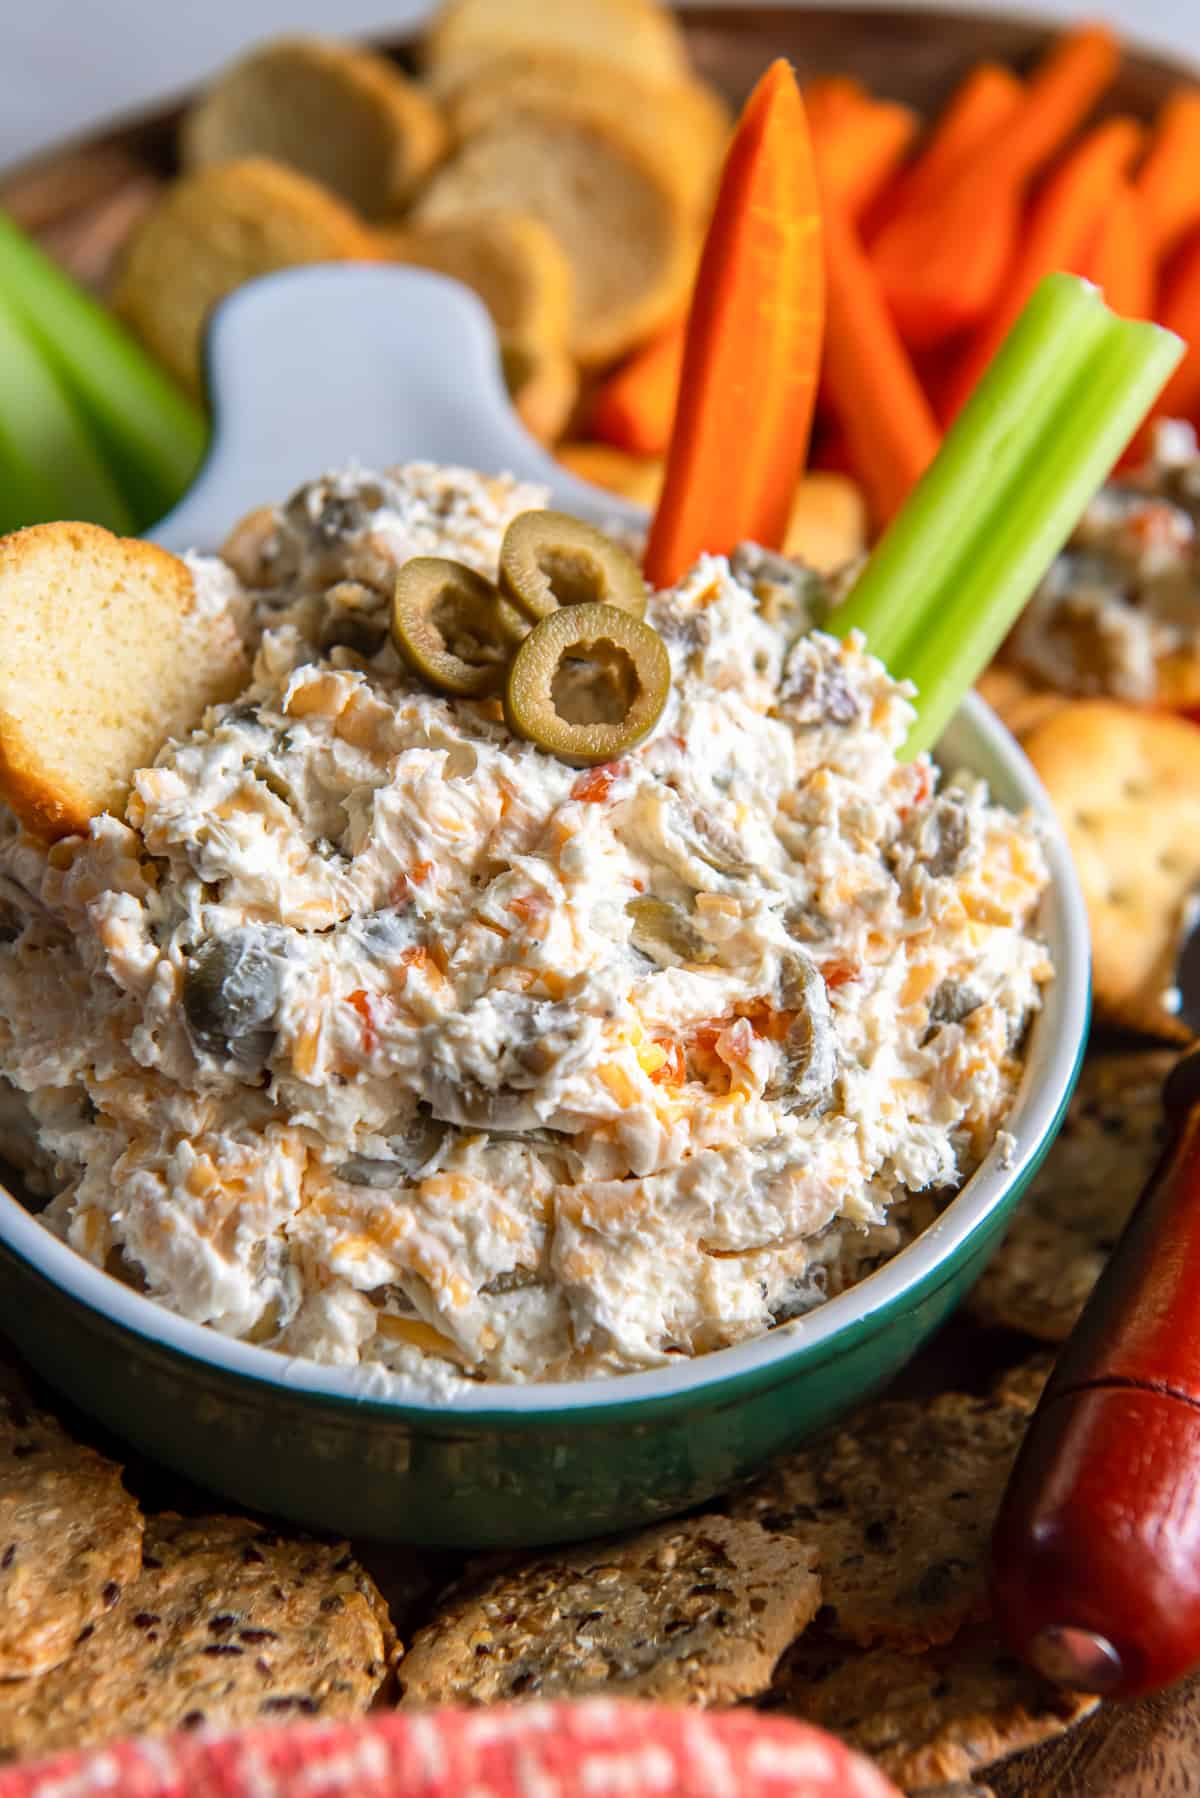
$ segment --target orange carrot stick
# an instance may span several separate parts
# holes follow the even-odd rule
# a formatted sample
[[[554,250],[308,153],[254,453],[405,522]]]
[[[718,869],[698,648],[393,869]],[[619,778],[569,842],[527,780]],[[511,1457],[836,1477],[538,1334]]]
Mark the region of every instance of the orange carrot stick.
[[[661,455],[668,445],[677,399],[684,352],[685,322],[670,326],[636,352],[600,385],[594,398],[588,421],[591,436],[635,455]]]
[[[1196,230],[1178,251],[1166,274],[1157,307],[1158,322],[1185,338],[1189,346],[1186,355],[1175,371],[1154,408],[1154,417],[1187,417],[1196,422],[1200,419],[1200,230]]]
[[[856,81],[829,76],[810,84],[804,96],[811,136],[823,183],[838,195],[852,218],[858,216],[881,192],[917,132],[917,115],[910,107],[872,100]],[[683,361],[684,321],[679,322],[636,352],[598,388],[589,417],[589,430],[595,438],[637,455],[662,455],[669,441]]]
[[[1034,173],[1065,143],[1113,76],[1119,58],[1115,39],[1104,27],[1092,26],[1066,34],[1034,74],[1016,114],[987,135],[961,165],[935,203],[906,208],[883,227],[872,245],[872,260],[890,306],[908,343],[926,348],[979,321],[996,299],[1020,235],[1022,198]]]
[[[675,583],[703,551],[726,552],[748,537],[772,549],[782,544],[794,492],[807,447],[820,360],[824,305],[820,196],[803,103],[790,66],[782,59],[772,64],[748,100],[728,152],[701,260],[688,321],[681,385],[660,501],[652,523],[645,555],[645,575],[658,587]]]
[[[851,219],[856,219],[876,201],[900,165],[917,134],[919,119],[914,110],[899,103],[875,100],[866,95],[814,111],[806,100],[810,130],[823,186],[836,195]]]
[[[922,207],[935,200],[972,153],[1003,124],[1011,122],[1024,96],[1024,86],[1018,77],[1004,65],[985,62],[976,66],[959,86],[930,132],[921,151],[884,198],[887,216],[892,218],[910,208]]]
[[[1187,88],[1173,94],[1160,113],[1151,145],[1135,183],[1142,204],[1154,255],[1160,259],[1169,256],[1200,221],[1200,88]]]
[[[1124,176],[1114,185],[1103,220],[1080,264],[1068,271],[1081,274],[1101,288],[1110,307],[1124,317],[1151,318],[1154,304],[1154,262],[1144,206],[1132,180]]]
[[[1077,269],[1098,236],[1117,185],[1137,153],[1143,133],[1131,119],[1115,118],[1095,127],[1059,164],[1036,195],[1003,286],[1000,301],[968,344],[947,394],[951,417],[958,412],[1043,276],[1056,271]]]
[[[846,76],[832,75],[815,78],[803,88],[803,101],[811,135],[835,125],[870,98],[861,82]]]
[[[831,406],[847,442],[853,471],[864,486],[875,522],[882,525],[893,516],[936,453],[940,442],[938,426],[885,302],[854,226],[830,195],[825,208],[827,307],[824,378]]]

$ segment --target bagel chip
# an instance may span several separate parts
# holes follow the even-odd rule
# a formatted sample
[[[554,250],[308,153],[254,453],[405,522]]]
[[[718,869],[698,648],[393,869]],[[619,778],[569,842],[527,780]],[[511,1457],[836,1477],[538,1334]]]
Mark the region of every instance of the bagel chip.
[[[383,56],[318,37],[291,37],[264,43],[228,68],[184,118],[180,136],[181,160],[187,169],[253,156],[269,157],[316,181],[365,217],[383,215],[402,206],[442,154],[448,137],[441,113],[426,93]]]
[[[205,325],[213,308],[241,284],[261,275],[292,266],[346,260],[377,260],[384,254],[373,232],[325,188],[284,165],[257,156],[201,168],[171,184],[132,239],[116,283],[113,304],[150,350],[194,395],[202,392],[202,348]]]

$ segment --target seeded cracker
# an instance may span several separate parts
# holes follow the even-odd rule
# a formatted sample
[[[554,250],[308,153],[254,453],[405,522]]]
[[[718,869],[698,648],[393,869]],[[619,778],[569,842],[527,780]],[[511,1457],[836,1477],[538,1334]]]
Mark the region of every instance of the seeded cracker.
[[[1190,899],[1200,885],[1200,738],[1194,725],[1180,718],[1137,710],[1106,700],[1075,702],[1036,727],[1025,740],[1025,750],[1044,783],[1067,836],[1086,900],[1092,937],[1094,990],[1098,1017],[1169,1039],[1188,1041],[1191,1033],[1167,1004]]]
[[[1022,1330],[1041,1341],[1057,1343],[1068,1337],[1155,1163],[1163,1138],[1162,1086],[1176,1058],[1170,1050],[1092,1057],[1087,1061],[1061,1131],[1030,1188],[1013,1225],[972,1296],[969,1307],[982,1322]]]
[[[1039,1403],[1054,1366],[1054,1355],[1043,1351],[1005,1370],[994,1381],[991,1389],[993,1397],[1001,1401],[1022,1407],[1030,1415]]]
[[[856,1655],[839,1642],[807,1636],[795,1645],[781,1663],[764,1707],[809,1721],[834,1732],[856,1749],[871,1756],[896,1783],[911,1791],[963,1778],[1011,1754],[1057,1736],[1096,1707],[1095,1697],[1054,1689],[1005,1654],[988,1630],[976,1630],[941,1648],[908,1655],[888,1648]]]
[[[913,1649],[949,1640],[963,1623],[986,1613],[985,1548],[999,1500],[1028,1419],[1028,1411],[1002,1401],[947,1392],[931,1402],[887,1401],[863,1408],[847,1424],[778,1462],[730,1503],[733,1516],[756,1519],[766,1529],[791,1534],[815,1548],[824,1601],[838,1633],[865,1647],[881,1642]]]
[[[162,1517],[147,1520],[143,1574],[82,1638],[67,1663],[39,1679],[0,1685],[0,1755],[45,1754],[114,1737],[210,1723],[233,1727],[275,1717],[342,1716],[363,1712],[387,1675],[395,1644],[380,1594],[342,1545],[283,1539],[244,1519]]]
[[[709,1516],[661,1526],[629,1538],[550,1552],[506,1570],[454,1597],[416,1637],[399,1670],[404,1699],[409,1706],[599,1694],[701,1704],[726,1703],[764,1691],[783,1648],[804,1629],[819,1607],[820,1591],[808,1547],[768,1535],[755,1524]]]
[[[80,1631],[110,1610],[141,1566],[142,1518],[138,1507],[122,1485],[120,1467],[71,1439],[54,1419],[28,1403],[15,1375],[0,1367],[0,1681],[18,1679],[53,1668],[68,1656]]]

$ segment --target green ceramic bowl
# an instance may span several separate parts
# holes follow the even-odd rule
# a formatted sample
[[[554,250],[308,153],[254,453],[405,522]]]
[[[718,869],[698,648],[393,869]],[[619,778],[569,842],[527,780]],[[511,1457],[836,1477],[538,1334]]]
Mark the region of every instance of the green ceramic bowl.
[[[436,1403],[358,1371],[287,1359],[183,1320],[92,1267],[44,1229],[13,1195],[0,1187],[0,1316],[29,1360],[50,1383],[144,1453],[238,1503],[350,1535],[469,1547],[550,1543],[657,1519],[702,1501],[843,1412],[888,1380],[951,1312],[980,1273],[1059,1125],[1082,1055],[1088,1015],[1087,917],[1070,859],[1029,763],[989,710],[973,696],[959,712],[941,749],[943,762],[984,775],[998,799],[1046,814],[1053,881],[1041,921],[1058,973],[1031,1033],[1027,1068],[1009,1127],[1016,1141],[1006,1160],[996,1148],[930,1230],[856,1287],[762,1339],[653,1372],[598,1381],[522,1387],[477,1387]]]

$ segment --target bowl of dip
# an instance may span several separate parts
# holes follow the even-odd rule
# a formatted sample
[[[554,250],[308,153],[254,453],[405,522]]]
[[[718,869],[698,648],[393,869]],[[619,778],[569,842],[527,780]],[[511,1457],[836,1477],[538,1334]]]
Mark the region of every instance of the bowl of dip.
[[[208,616],[225,608],[257,652],[244,692],[135,777],[129,810],[42,856],[10,827],[0,837],[7,919],[0,975],[2,1140],[30,1143],[28,1179],[0,1188],[0,1293],[7,1329],[48,1381],[144,1453],[238,1503],[351,1535],[470,1547],[545,1544],[650,1521],[704,1501],[885,1384],[977,1279],[1059,1125],[1081,1058],[1088,1013],[1088,924],[1069,856],[1032,769],[985,705],[968,698],[930,763],[897,761],[909,714],[904,694],[861,647],[807,629],[810,583],[757,552],[708,559],[645,613],[671,654],[672,692],[652,734],[619,760],[580,771],[509,730],[498,703],[429,693],[388,642],[383,596],[407,556],[450,554],[489,577],[509,519],[544,502],[526,488],[428,466],[313,481],[229,552],[243,583],[215,558],[192,563]]]

